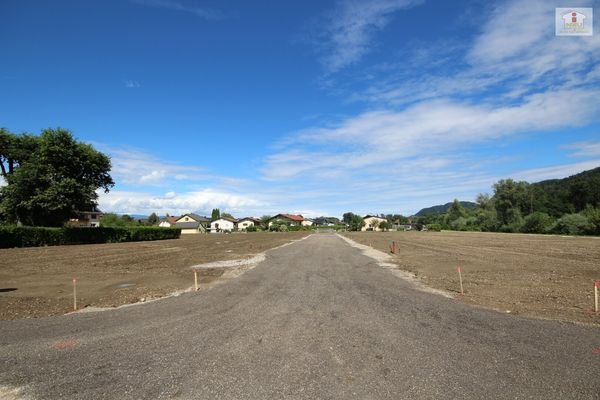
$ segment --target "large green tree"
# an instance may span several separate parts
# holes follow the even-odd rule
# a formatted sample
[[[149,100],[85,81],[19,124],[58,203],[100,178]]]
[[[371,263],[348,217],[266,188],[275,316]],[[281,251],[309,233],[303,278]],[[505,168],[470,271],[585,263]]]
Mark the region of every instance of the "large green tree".
[[[97,206],[97,190],[102,189],[107,193],[114,183],[109,173],[111,166],[109,157],[96,150],[90,145],[77,141],[68,130],[58,129],[44,129],[39,137],[26,134],[16,135],[3,129],[0,134],[0,164],[2,164],[2,175],[6,182],[6,186],[0,188],[0,217],[4,222],[38,226],[60,226],[66,222],[74,210],[90,210]]]

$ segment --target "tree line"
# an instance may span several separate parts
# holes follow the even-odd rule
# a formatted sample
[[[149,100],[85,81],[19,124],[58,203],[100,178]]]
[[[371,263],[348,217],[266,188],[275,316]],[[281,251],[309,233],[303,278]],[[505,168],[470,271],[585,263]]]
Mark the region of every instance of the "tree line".
[[[600,167],[563,179],[531,183],[509,179],[499,180],[493,187],[493,195],[481,194],[477,196],[475,209],[465,209],[458,200],[454,201],[446,213],[429,214],[418,218],[419,222],[433,228],[468,231],[546,233],[581,235],[600,235]]]

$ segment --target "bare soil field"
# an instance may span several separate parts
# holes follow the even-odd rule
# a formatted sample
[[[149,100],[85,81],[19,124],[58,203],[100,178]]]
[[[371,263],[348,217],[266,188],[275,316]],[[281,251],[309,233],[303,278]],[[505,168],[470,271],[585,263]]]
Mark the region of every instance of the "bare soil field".
[[[593,313],[593,279],[600,279],[600,238],[513,234],[460,232],[364,232],[344,234],[355,241],[389,253],[391,244],[394,240],[398,247],[395,259],[400,268],[413,273],[425,284],[431,287],[452,292],[465,302],[510,313],[544,318],[600,324],[600,315]],[[461,267],[465,296],[459,296],[460,290],[457,266]]]
[[[253,255],[306,236],[305,232],[284,233],[216,234],[183,235],[180,239],[145,242],[10,249],[0,249],[0,319],[13,319],[54,315],[72,311],[72,279],[77,278],[77,294],[79,307],[112,307],[161,297],[179,290],[188,289],[194,285],[192,266],[209,262],[247,258]],[[223,269],[204,269],[199,277],[200,288],[205,287],[223,275]]]

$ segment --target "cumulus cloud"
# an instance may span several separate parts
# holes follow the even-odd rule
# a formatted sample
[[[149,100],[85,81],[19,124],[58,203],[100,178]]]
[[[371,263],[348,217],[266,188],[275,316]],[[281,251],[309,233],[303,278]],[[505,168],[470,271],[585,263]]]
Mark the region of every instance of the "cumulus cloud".
[[[206,170],[198,166],[185,166],[159,157],[137,149],[120,149],[104,145],[99,145],[100,148],[104,150],[111,156],[112,168],[111,174],[118,183],[129,185],[158,185],[167,184],[173,180],[182,180],[197,181],[205,179],[208,177]]]
[[[157,196],[147,192],[127,191],[115,190],[108,193],[99,193],[99,205],[101,210],[125,214],[149,214],[153,212],[160,214],[180,214],[188,212],[207,212],[213,208],[218,208],[233,213],[248,211],[267,206],[265,203],[249,195],[232,193],[208,188],[179,194],[172,192],[167,193],[163,196]]]

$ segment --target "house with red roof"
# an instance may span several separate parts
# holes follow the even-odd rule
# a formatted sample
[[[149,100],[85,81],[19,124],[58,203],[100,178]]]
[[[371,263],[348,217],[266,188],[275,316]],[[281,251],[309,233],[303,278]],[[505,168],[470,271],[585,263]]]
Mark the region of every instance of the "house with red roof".
[[[278,214],[271,218],[268,223],[269,228],[274,223],[281,224],[285,224],[291,226],[301,226],[305,219],[302,215],[284,214]]]

